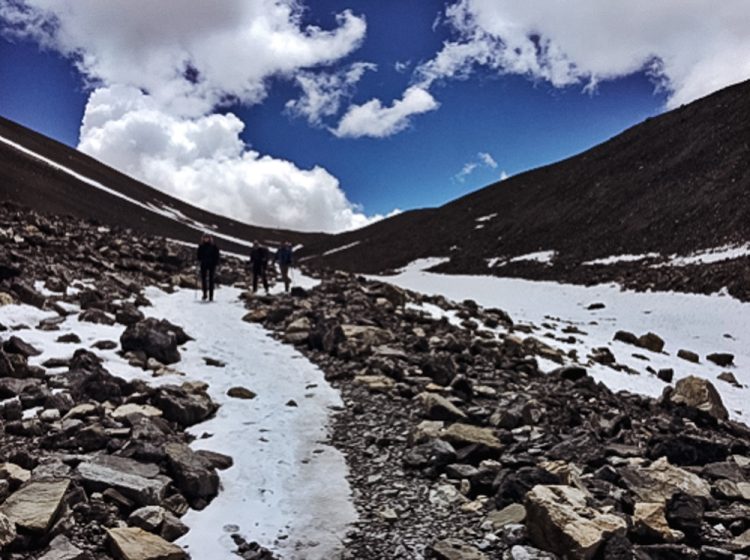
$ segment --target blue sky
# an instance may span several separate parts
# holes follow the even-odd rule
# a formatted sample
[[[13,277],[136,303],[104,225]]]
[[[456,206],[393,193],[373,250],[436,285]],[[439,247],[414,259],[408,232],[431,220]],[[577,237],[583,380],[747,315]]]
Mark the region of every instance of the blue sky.
[[[76,3],[29,0],[7,4],[0,12],[5,24],[0,46],[0,114],[68,144],[172,194],[248,222],[305,229],[346,229],[396,210],[439,205],[501,178],[578,153],[653,115],[748,76],[750,69],[733,61],[747,54],[747,33],[737,41],[726,40],[726,27],[738,16],[731,13],[708,23],[700,1],[693,1],[696,29],[634,34],[629,28],[643,30],[642,16],[612,2],[611,14],[581,0],[563,14],[530,12],[498,1],[319,0],[289,5],[269,16],[227,0],[208,18],[196,1],[185,2],[177,21],[167,7],[150,15],[81,0]],[[317,113],[302,102],[301,78],[314,85],[330,79],[324,93],[328,109]],[[706,53],[682,54],[700,33],[705,34]],[[196,70],[192,80],[185,80],[174,60],[179,57]],[[275,26],[275,32],[247,38],[259,21]],[[599,30],[604,37],[579,38],[575,28]],[[166,34],[150,21],[160,18],[174,29]],[[265,49],[280,36],[284,41],[282,51]],[[708,59],[719,71],[701,75]],[[213,39],[219,30],[224,37],[220,45]],[[38,27],[39,18],[56,25]]]

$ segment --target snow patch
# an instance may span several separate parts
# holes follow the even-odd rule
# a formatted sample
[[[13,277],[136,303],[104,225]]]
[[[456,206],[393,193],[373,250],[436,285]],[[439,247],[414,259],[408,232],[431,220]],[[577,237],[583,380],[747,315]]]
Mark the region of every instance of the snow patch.
[[[489,221],[495,218],[498,214],[499,213],[492,213],[487,215],[486,215],[476,218],[476,220],[474,221],[480,222],[484,222]]]
[[[355,241],[355,242],[345,245],[334,248],[323,253],[322,256],[326,256],[349,249],[360,244],[360,241]]]
[[[697,251],[686,256],[682,256],[672,255],[666,265],[671,266],[685,266],[699,264],[707,264],[740,258],[750,256],[750,242],[743,245],[730,245]]]
[[[649,252],[651,253],[637,255],[633,254],[625,254],[609,256],[610,257],[595,259],[581,263],[586,266],[603,265],[609,265],[624,262],[635,262],[651,258],[657,258],[662,256],[658,253]]]
[[[503,309],[518,323],[531,323],[540,328],[533,336],[564,351],[575,350],[583,363],[594,348],[609,347],[618,362],[639,371],[639,375],[630,375],[596,363],[587,367],[591,375],[614,390],[623,390],[658,397],[667,385],[646,370],[647,365],[657,371],[664,368],[673,368],[676,380],[692,374],[707,378],[716,386],[733,419],[750,422],[750,318],[750,305],[723,295],[701,295],[667,292],[641,292],[623,291],[615,284],[599,285],[591,287],[490,276],[445,275],[427,272],[423,259],[412,263],[393,276],[382,276],[377,278],[417,292],[442,295],[454,301],[472,299],[483,306]],[[665,352],[657,354],[612,339],[617,330],[629,331],[639,335],[653,331],[665,340]],[[722,368],[706,360],[706,355],[715,352],[733,353],[736,367]],[[699,353],[701,362],[695,365],[675,356],[680,348]],[[735,387],[717,379],[718,374],[730,370],[744,387]],[[588,306],[595,302],[605,303],[604,309],[589,310]],[[544,335],[566,339],[572,335],[574,342],[564,342]],[[540,366],[551,368],[558,365],[539,361]],[[563,333],[565,327],[583,332]],[[552,328],[540,327],[545,323]]]

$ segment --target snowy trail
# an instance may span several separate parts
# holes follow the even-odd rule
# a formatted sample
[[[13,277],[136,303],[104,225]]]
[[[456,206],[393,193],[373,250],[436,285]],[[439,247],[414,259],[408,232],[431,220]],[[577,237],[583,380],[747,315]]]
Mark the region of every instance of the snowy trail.
[[[597,364],[588,368],[593,376],[614,390],[626,390],[656,397],[661,394],[666,384],[645,370],[648,365],[654,369],[674,368],[675,380],[693,374],[711,380],[719,392],[732,417],[750,423],[750,332],[750,305],[724,295],[701,295],[666,292],[640,292],[624,291],[612,284],[591,287],[500,277],[445,275],[425,272],[438,259],[425,259],[413,263],[394,276],[376,277],[396,285],[426,294],[439,294],[455,301],[472,299],[484,307],[496,307],[507,311],[516,323],[553,324],[555,329],[542,328],[534,332],[534,336],[566,351],[575,349],[583,362],[595,347],[608,346],[619,362],[640,371],[641,375],[631,375]],[[665,340],[664,352],[656,354],[612,339],[617,330],[630,331],[639,335],[652,330]],[[704,356],[714,352],[728,352],[735,355],[735,367],[720,367],[706,360]],[[584,333],[575,335],[577,342],[570,344],[544,338],[546,333],[564,337],[561,328],[571,325],[578,327]],[[701,362],[695,365],[675,356],[680,348],[699,353]],[[718,374],[730,371],[744,387],[736,387],[717,379]],[[586,309],[593,302],[605,303],[606,308],[598,310]],[[540,365],[546,369],[557,367],[555,363],[540,359]],[[634,355],[646,356],[645,360]]]
[[[230,534],[236,532],[277,552],[282,558],[290,560],[318,560],[334,558],[348,527],[357,518],[346,477],[347,469],[344,457],[334,448],[324,443],[331,408],[342,404],[338,393],[327,384],[321,371],[290,346],[270,338],[261,326],[240,321],[246,310],[238,299],[239,289],[221,288],[213,304],[202,304],[191,290],[180,290],[171,295],[151,287],[145,293],[154,305],[143,310],[149,316],[167,319],[183,327],[195,340],[181,347],[182,360],[173,366],[187,375],[152,378],[149,373],[130,366],[114,351],[97,351],[109,371],[126,379],[144,378],[154,385],[192,380],[207,381],[212,398],[221,405],[215,417],[189,429],[198,438],[190,445],[195,449],[207,449],[233,456],[234,466],[220,473],[222,492],[202,511],[190,510],[182,519],[192,530],[177,542],[188,550],[195,560],[237,559]],[[79,322],[74,314],[56,331],[22,329],[14,333],[44,352],[30,361],[40,363],[51,357],[70,357],[76,348],[87,348],[98,339],[118,340],[124,327],[95,325]],[[56,315],[23,305],[0,307],[0,321],[9,326],[24,324],[32,327],[43,318]],[[252,401],[227,397],[229,387],[243,386],[258,394]],[[55,343],[57,336],[74,331],[81,339],[80,345]],[[210,367],[203,361],[205,356],[226,362],[226,367]],[[298,406],[286,405],[292,399]]]

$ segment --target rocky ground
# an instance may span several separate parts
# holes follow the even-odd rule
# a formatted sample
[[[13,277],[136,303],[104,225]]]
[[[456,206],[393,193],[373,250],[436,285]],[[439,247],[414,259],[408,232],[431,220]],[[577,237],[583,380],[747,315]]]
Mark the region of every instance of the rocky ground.
[[[592,380],[582,366],[567,366],[543,375],[536,358],[560,359],[553,341],[542,342],[500,310],[416,294],[344,273],[325,273],[319,286],[310,291],[295,289],[290,297],[245,296],[248,321],[261,323],[279,338],[303,351],[341,392],[345,405],[334,418],[333,443],[346,453],[360,520],[346,536],[343,559],[434,558],[452,560],[511,559],[743,559],[750,551],[750,428],[731,421],[711,383],[694,377],[666,386],[662,399],[613,392]],[[200,384],[164,384],[157,388],[140,381],[127,382],[108,373],[96,355],[97,349],[117,346],[132,364],[158,375],[168,374],[190,332],[150,314],[145,285],[193,287],[191,251],[161,240],[68,218],[50,218],[0,203],[0,299],[5,304],[18,301],[56,312],[58,317],[33,325],[0,325],[0,417],[0,545],[3,559],[184,559],[185,552],[171,542],[187,529],[179,520],[188,508],[204,508],[219,491],[220,469],[231,464],[231,457],[190,450],[184,428],[212,415],[216,407]],[[37,349],[23,341],[27,329],[55,330],[73,308],[83,321],[122,324],[121,340],[102,340],[93,348],[78,348],[65,363],[29,364]],[[270,553],[236,535],[238,557],[272,558]],[[240,278],[239,262],[228,259],[222,269],[225,284]],[[619,334],[648,353],[659,338]],[[458,321],[432,316],[430,305],[450,312]]]
[[[175,559],[188,557],[182,548],[171,543],[189,530],[179,519],[191,508],[203,509],[220,490],[219,470],[231,466],[231,457],[191,449],[184,429],[209,417],[217,410],[202,383],[173,383],[154,387],[142,381],[126,381],[108,373],[96,351],[118,347],[131,364],[155,375],[168,375],[180,359],[179,346],[191,338],[181,327],[148,315],[149,303],[141,290],[147,285],[174,286],[195,284],[194,276],[185,274],[193,265],[193,252],[167,242],[66,217],[48,218],[6,203],[0,206],[0,305],[22,302],[57,314],[34,325],[16,324],[0,325],[0,547],[3,559],[83,560],[88,559]],[[80,347],[80,338],[73,333],[58,337],[58,342],[70,344],[72,359],[49,359],[40,366],[29,364],[29,359],[40,352],[22,338],[29,329],[55,331],[71,312],[80,313],[79,320],[96,324],[121,324],[124,330],[119,340],[101,340],[91,348]],[[263,551],[237,537],[238,550],[248,558],[263,558]],[[224,268],[225,279],[232,275],[237,263],[229,259]]]
[[[750,428],[727,420],[727,413],[711,383],[693,376],[668,387],[660,400],[624,393],[615,394],[591,379],[582,366],[566,366],[546,375],[539,372],[534,354],[551,358],[556,350],[519,330],[499,336],[494,327],[513,323],[501,310],[482,309],[472,302],[453,303],[438,297],[427,297],[342,273],[327,275],[320,286],[308,293],[298,290],[291,299],[247,298],[248,321],[260,322],[308,355],[342,393],[347,407],[335,418],[334,443],[346,451],[361,520],[347,537],[345,558],[435,558],[452,560],[572,558],[741,559],[750,549]],[[427,303],[452,311],[462,320],[461,326],[433,318],[420,307]],[[648,335],[630,341],[646,350],[660,341]]]

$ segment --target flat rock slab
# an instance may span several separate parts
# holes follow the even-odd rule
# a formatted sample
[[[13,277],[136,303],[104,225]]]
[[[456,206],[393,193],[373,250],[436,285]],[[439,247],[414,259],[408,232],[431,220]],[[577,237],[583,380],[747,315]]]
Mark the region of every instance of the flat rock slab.
[[[69,539],[63,535],[58,535],[50,542],[48,551],[43,556],[39,557],[39,560],[86,560],[90,557],[88,553],[73,545]]]
[[[112,488],[141,505],[150,505],[159,504],[164,498],[167,488],[171,481],[167,477],[159,476],[159,468],[155,465],[142,463],[124,458],[111,456],[98,457],[95,462],[83,462],[77,467],[76,472],[86,485],[97,491],[101,491],[107,488]]]
[[[113,555],[119,560],[184,560],[188,556],[182,548],[140,528],[127,527],[125,528],[116,528],[107,530],[110,540]]]
[[[18,526],[30,531],[39,532],[46,532],[52,524],[59,510],[66,492],[70,484],[70,479],[55,480],[31,482],[23,486],[9,497],[0,507],[0,511]]]

